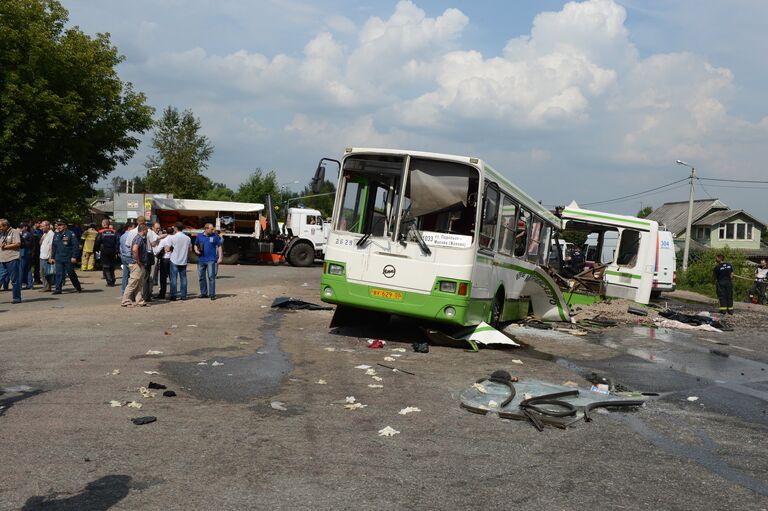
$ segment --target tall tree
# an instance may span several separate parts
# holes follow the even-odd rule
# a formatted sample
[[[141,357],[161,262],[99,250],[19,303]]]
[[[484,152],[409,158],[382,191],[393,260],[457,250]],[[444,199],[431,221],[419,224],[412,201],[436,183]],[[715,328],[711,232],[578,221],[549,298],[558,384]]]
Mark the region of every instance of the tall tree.
[[[93,39],[75,27],[67,29],[68,13],[57,0],[1,0],[0,5],[0,183],[0,207],[7,216],[19,217],[74,213],[85,206],[85,199],[93,193],[93,185],[112,171],[118,163],[125,164],[134,154],[140,142],[136,135],[150,129],[152,122],[152,108],[145,104],[145,95],[134,91],[131,84],[120,80],[115,67],[124,59],[110,42],[109,34],[97,34]]]
[[[205,200],[224,201],[234,201],[235,192],[223,183],[213,182],[202,198]]]
[[[214,147],[205,135],[200,134],[201,126],[199,119],[195,118],[191,110],[185,110],[180,113],[176,108],[169,106],[163,112],[161,117],[155,124],[152,146],[155,151],[146,161],[147,174],[146,187],[153,193],[171,193],[177,198],[198,199],[203,198],[211,186],[211,182],[203,173],[213,152]]]
[[[279,195],[280,191],[275,172],[271,171],[264,175],[262,169],[258,168],[240,185],[235,195],[235,200],[242,202],[259,203],[263,203],[267,195],[270,195],[276,204],[280,199]]]

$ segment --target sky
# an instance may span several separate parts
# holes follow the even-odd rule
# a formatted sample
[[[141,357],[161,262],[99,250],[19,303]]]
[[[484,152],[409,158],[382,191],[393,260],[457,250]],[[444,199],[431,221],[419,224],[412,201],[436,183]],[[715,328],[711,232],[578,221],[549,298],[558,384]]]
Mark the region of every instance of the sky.
[[[768,2],[761,0],[592,0],[568,2],[549,0],[454,0],[414,0],[363,2],[344,0],[63,0],[72,24],[89,34],[107,31],[125,60],[118,69],[121,78],[145,93],[158,115],[166,105],[193,111],[215,148],[206,175],[234,188],[257,168],[276,171],[280,183],[296,190],[309,181],[320,157],[338,158],[348,146],[410,149],[480,157],[545,205],[567,205],[573,200],[592,209],[633,214],[642,207],[689,199],[686,181],[643,196],[604,202],[685,179],[691,169],[675,163],[677,159],[691,163],[702,178],[768,181],[765,164],[768,152],[768,73],[763,50],[768,47]],[[717,197],[768,222],[767,184],[698,181],[696,198]],[[135,158],[114,173],[128,178],[143,173],[151,136],[148,132]]]

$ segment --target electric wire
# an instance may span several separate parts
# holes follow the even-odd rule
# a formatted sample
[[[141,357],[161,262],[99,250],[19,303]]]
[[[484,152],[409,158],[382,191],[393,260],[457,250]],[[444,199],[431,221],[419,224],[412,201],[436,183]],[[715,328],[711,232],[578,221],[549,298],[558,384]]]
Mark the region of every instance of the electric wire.
[[[669,183],[665,185],[629,195],[611,199],[581,204],[584,206],[588,206],[602,204],[625,201],[631,199],[638,198],[642,196],[655,195],[655,194],[669,191],[687,186],[687,184],[679,186],[672,186],[689,180],[689,178],[687,177],[680,180]]]
[[[701,187],[701,188],[710,199],[714,200],[714,197],[709,193],[701,179],[697,177],[697,181],[698,181]]]
[[[712,181],[723,182],[746,183],[768,184],[768,181],[764,180],[742,180],[736,179],[714,178],[710,178],[696,177],[700,180]]]

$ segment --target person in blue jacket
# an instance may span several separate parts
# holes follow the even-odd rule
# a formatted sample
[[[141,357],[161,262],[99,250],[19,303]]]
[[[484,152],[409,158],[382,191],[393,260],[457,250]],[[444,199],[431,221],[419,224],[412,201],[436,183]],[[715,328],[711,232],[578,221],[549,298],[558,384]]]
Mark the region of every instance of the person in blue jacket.
[[[733,267],[730,262],[725,262],[722,254],[716,255],[716,264],[713,271],[716,284],[716,290],[719,301],[720,308],[719,309],[721,313],[733,314]]]
[[[198,235],[195,241],[194,250],[198,257],[199,291],[199,297],[204,298],[209,297],[211,301],[216,299],[215,283],[218,271],[218,266],[222,261],[223,251],[222,247],[223,243],[222,239],[214,230],[212,223],[207,223],[204,228],[204,232]]]
[[[73,232],[67,228],[67,222],[61,218],[55,221],[55,232],[52,244],[51,258],[49,262],[55,265],[55,291],[51,294],[61,294],[64,281],[67,276],[77,291],[81,292],[82,288],[74,268],[74,264],[76,263],[79,250],[79,241]]]

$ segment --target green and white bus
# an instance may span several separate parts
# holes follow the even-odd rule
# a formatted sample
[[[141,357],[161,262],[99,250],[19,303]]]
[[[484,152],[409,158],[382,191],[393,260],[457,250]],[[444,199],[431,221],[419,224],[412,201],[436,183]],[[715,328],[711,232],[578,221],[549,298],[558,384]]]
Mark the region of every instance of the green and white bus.
[[[558,287],[546,271],[553,232],[562,228],[562,221],[479,158],[391,149],[347,148],[339,166],[339,179],[331,229],[328,240],[321,284],[321,299],[347,312],[373,311],[467,326],[485,321],[492,324],[525,318],[531,310],[536,318],[549,321],[569,321],[569,310]],[[319,167],[313,183],[324,180],[324,167]]]

